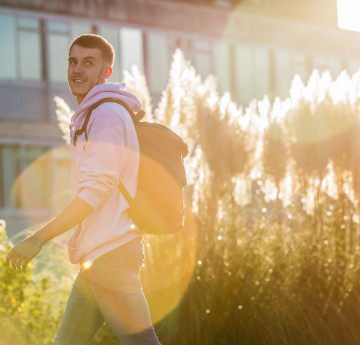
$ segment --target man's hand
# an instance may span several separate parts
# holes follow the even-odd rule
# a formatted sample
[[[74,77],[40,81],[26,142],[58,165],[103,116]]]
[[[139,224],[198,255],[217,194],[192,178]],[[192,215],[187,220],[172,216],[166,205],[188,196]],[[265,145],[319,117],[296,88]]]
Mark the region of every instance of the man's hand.
[[[25,269],[30,261],[41,251],[41,247],[38,241],[35,237],[31,236],[21,242],[12,249],[7,256],[6,261],[6,266],[11,266],[16,269]]]
[[[56,217],[47,224],[34,233],[34,235],[22,241],[11,250],[7,256],[6,261],[6,265],[18,269],[25,268],[28,264],[40,251],[43,245],[49,241],[65,232],[79,223],[92,213],[94,210],[90,205],[79,197],[75,197],[65,209]]]

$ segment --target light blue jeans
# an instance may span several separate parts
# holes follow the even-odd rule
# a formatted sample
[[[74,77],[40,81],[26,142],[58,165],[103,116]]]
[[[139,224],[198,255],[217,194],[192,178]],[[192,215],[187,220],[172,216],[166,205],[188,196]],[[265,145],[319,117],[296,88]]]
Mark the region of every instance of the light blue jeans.
[[[160,345],[159,341],[152,326],[148,305],[144,295],[139,277],[139,271],[144,259],[143,241],[139,238],[132,241],[104,255],[95,261],[87,271],[79,273],[72,289],[61,324],[53,345],[88,345],[106,320],[120,341],[122,345]]]

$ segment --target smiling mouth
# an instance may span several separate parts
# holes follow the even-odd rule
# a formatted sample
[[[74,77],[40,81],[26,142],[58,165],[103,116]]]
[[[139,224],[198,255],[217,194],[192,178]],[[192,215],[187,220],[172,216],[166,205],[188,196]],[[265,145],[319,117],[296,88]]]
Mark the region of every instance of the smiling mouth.
[[[77,83],[85,83],[86,81],[87,80],[76,78],[72,78],[72,82]]]

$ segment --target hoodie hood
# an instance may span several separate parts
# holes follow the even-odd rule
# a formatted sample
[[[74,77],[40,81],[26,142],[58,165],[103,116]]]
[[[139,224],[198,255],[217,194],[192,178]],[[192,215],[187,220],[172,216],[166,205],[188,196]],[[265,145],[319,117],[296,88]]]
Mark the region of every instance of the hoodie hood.
[[[74,114],[71,119],[71,126],[78,127],[78,123],[83,120],[87,113],[90,107],[97,102],[105,98],[117,98],[121,100],[127,104],[135,113],[141,110],[142,106],[141,102],[136,96],[129,92],[125,91],[126,83],[120,83],[118,84],[114,83],[108,83],[94,86],[85,97]]]

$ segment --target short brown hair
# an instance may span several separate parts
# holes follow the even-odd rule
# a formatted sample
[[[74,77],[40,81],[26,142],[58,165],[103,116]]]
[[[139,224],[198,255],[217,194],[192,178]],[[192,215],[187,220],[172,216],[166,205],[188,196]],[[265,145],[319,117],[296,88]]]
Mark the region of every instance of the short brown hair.
[[[115,55],[113,46],[103,37],[99,35],[91,34],[84,34],[79,36],[73,40],[69,47],[69,55],[71,50],[74,45],[78,45],[82,47],[89,48],[96,48],[100,49],[105,60],[107,62],[112,66],[113,66]]]

